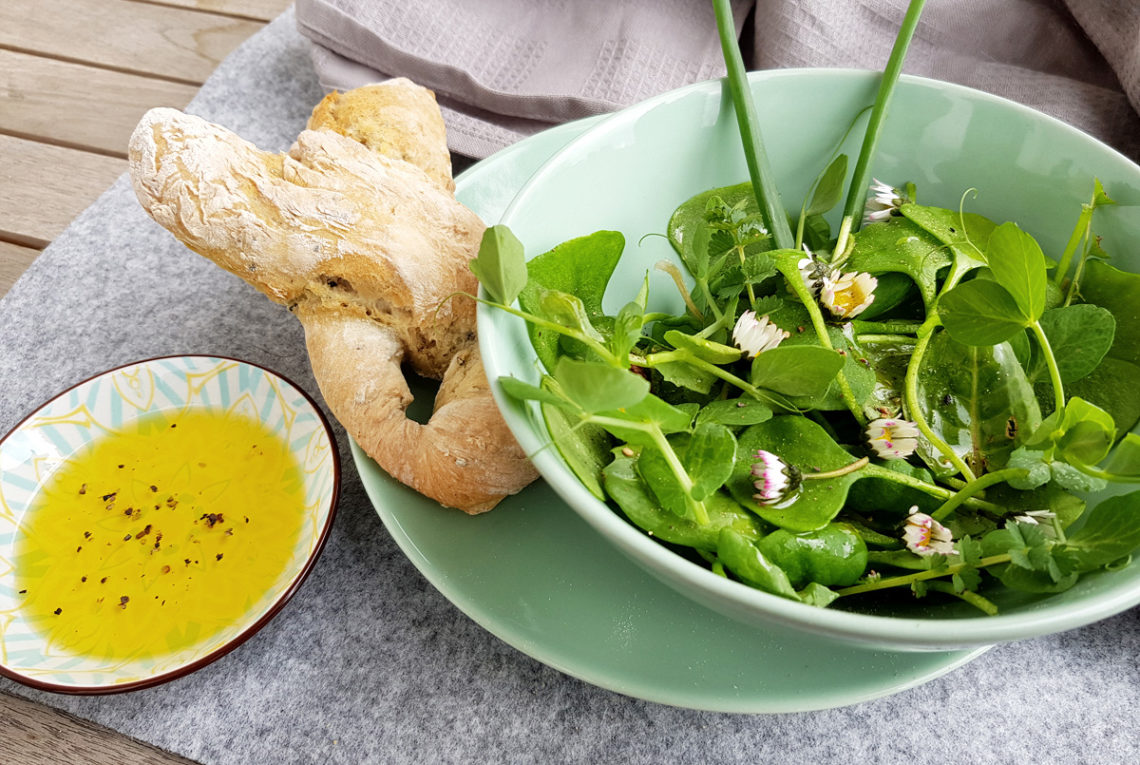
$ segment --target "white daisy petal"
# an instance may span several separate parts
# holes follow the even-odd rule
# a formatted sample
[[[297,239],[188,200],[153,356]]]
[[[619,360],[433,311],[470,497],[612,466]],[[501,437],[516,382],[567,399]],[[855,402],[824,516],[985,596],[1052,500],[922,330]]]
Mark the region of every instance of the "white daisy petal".
[[[849,272],[843,273],[838,270],[832,270],[822,281],[820,296],[821,303],[837,318],[848,319],[857,316],[873,303],[875,297],[874,292],[877,286],[877,279],[868,273],[858,272]]]
[[[757,492],[752,497],[760,505],[773,505],[792,498],[798,493],[802,478],[798,468],[789,464],[773,453],[763,450],[758,450],[754,453],[751,473],[754,479],[753,485]]]
[[[781,329],[771,321],[767,315],[758,319],[753,311],[747,310],[742,313],[734,327],[732,335],[734,343],[751,358],[763,352],[777,347],[790,333]]]
[[[949,530],[929,515],[919,512],[917,506],[912,506],[904,528],[903,539],[908,549],[923,557],[936,554],[950,555],[955,552],[952,535]]]
[[[886,459],[903,459],[913,454],[917,447],[920,433],[915,423],[896,418],[880,418],[869,422],[864,432],[871,447],[879,458]]]

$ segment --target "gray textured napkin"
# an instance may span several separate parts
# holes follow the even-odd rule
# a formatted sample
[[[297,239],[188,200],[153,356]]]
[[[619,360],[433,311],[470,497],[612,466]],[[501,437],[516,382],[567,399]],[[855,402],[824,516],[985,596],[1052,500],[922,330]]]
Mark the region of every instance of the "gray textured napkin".
[[[682,0],[409,0],[297,0],[298,28],[314,42],[313,61],[325,89],[346,89],[394,76],[405,76],[435,91],[447,121],[450,149],[463,155],[481,158],[521,138],[561,122],[610,111],[682,85],[723,75],[724,70],[711,3]],[[732,0],[738,31],[752,0]]]
[[[287,607],[259,634],[225,658],[185,678],[154,689],[116,696],[80,698],[33,692],[5,680],[0,685],[193,759],[219,765],[330,763],[789,763],[851,762],[907,763],[1137,762],[1140,748],[1135,728],[1140,702],[1140,609],[1089,627],[995,649],[945,677],[894,696],[825,712],[766,716],[697,712],[631,699],[579,682],[518,652],[481,629],[432,588],[398,549],[365,497],[338,427],[344,461],[344,490],[332,537],[314,572]],[[194,352],[234,355],[280,370],[317,397],[297,320],[240,281],[185,249],[144,214],[122,178],[44,252],[0,304],[0,365],[6,372],[0,400],[0,431],[5,431],[39,403],[79,379],[114,365],[151,355]],[[228,57],[189,108],[270,150],[288,147],[322,92],[289,12]]]
[[[478,158],[557,122],[606,111],[688,83],[724,73],[709,0],[482,0],[297,0],[298,29],[313,42],[313,64],[324,89],[345,89],[394,76],[406,76],[436,91],[443,108],[452,151]],[[1140,157],[1140,74],[1140,4],[1134,0],[941,0],[926,4],[904,71],[962,84],[1022,102],[1088,132],[1133,157]],[[743,40],[748,68],[845,67],[883,69],[908,0],[734,0],[738,28],[752,10]]]

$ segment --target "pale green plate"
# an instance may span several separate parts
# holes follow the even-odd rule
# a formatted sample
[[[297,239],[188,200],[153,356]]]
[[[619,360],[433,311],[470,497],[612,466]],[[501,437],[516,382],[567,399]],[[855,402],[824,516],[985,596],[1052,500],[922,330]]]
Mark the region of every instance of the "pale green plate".
[[[442,507],[391,479],[353,443],[352,451],[364,485],[384,524],[410,559],[441,593],[488,631],[528,655],[560,671],[619,693],[672,705],[729,712],[794,712],[847,705],[904,690],[939,676],[979,656],[985,650],[921,653],[889,653],[844,646],[813,636],[765,633],[707,610],[653,578],[596,533],[541,481],[484,515],[472,517]],[[594,120],[559,127],[523,141],[472,167],[457,180],[457,197],[487,221],[496,221],[527,178],[550,156]],[[429,390],[414,390],[419,406]]]

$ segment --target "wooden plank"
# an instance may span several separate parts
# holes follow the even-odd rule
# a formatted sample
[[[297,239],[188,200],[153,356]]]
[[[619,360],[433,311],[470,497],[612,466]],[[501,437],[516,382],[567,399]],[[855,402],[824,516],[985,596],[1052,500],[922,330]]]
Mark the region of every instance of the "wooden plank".
[[[0,719],[4,720],[4,733],[0,738],[0,762],[24,765],[57,765],[62,762],[71,765],[192,765],[191,761],[163,751],[91,723],[19,697],[0,692]]]
[[[266,21],[271,21],[283,12],[292,4],[292,0],[134,0],[138,2],[145,2],[154,4],[180,7],[238,17]]]
[[[38,140],[109,153],[125,157],[130,133],[144,112],[154,106],[185,107],[197,91],[195,86],[101,69],[0,49],[0,91],[4,96],[0,101],[0,132],[32,137]]]
[[[0,241],[0,296],[4,295],[38,255],[40,250],[13,244],[8,242]],[[0,762],[5,761],[0,757]]]
[[[0,47],[135,73],[149,74],[179,81],[200,84],[229,52],[264,25],[260,22],[125,0],[3,0],[0,4]]]
[[[72,219],[92,202],[128,167],[126,160],[0,135],[0,239],[40,248],[44,247],[61,232]]]

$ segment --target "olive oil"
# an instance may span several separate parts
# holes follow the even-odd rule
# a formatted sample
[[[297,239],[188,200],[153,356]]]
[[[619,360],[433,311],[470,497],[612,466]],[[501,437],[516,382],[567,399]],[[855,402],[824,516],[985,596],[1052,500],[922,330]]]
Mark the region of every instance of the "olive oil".
[[[303,474],[287,443],[256,420],[203,408],[145,416],[124,430],[105,435],[69,459],[50,476],[23,519],[17,541],[17,578],[28,622],[48,639],[50,652],[118,660],[158,658],[219,639],[227,629],[244,620],[287,571],[302,529],[305,508]]]

